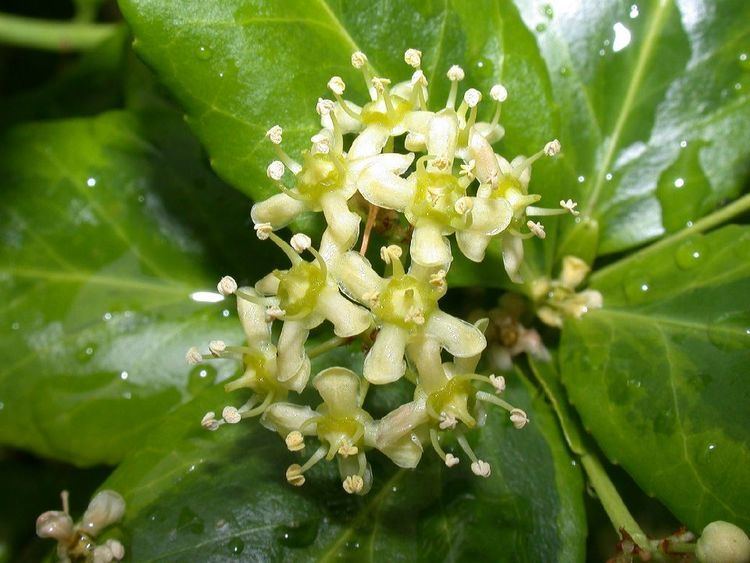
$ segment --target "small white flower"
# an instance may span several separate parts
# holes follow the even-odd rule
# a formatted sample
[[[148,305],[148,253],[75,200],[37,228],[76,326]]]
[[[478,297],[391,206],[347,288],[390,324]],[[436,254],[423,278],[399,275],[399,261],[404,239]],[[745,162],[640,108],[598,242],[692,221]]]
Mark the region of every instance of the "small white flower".
[[[516,429],[522,429],[529,421],[528,417],[525,411],[515,408],[510,411],[510,419]]]
[[[328,88],[335,94],[339,96],[343,94],[345,90],[346,86],[344,80],[339,76],[333,76],[327,83]]]
[[[215,417],[215,412],[209,410],[203,417],[201,421],[201,426],[207,430],[214,431],[218,429],[220,425],[219,421]]]
[[[335,110],[335,104],[332,100],[322,98],[318,98],[316,106],[316,110],[319,115],[324,116],[328,115]]]
[[[473,198],[465,196],[460,198],[455,202],[454,207],[455,211],[461,215],[468,213],[473,207]]]
[[[299,431],[296,430],[289,432],[285,439],[285,443],[289,451],[299,451],[305,448],[304,437]]]
[[[280,180],[283,176],[285,172],[285,167],[283,163],[279,160],[275,160],[269,164],[266,171],[269,178],[276,181]]]
[[[410,48],[405,51],[404,56],[404,61],[410,66],[414,68],[420,68],[421,62],[422,52],[416,49]]]
[[[266,134],[272,143],[277,145],[281,144],[282,140],[283,130],[279,125],[275,125],[268,130]]]
[[[305,478],[301,471],[302,467],[298,464],[291,464],[286,471],[286,478],[289,483],[294,486],[302,486],[305,482]]]
[[[491,385],[495,388],[495,392],[498,394],[502,393],[506,387],[506,381],[503,375],[497,376],[493,374],[489,376]]]
[[[201,362],[203,359],[202,355],[196,347],[192,347],[188,349],[185,357],[188,364],[191,365],[195,365]]]
[[[368,59],[364,53],[360,51],[355,51],[351,56],[351,63],[354,68],[360,69],[367,63]]]
[[[232,406],[226,406],[222,411],[222,418],[229,424],[236,424],[241,421],[242,417],[238,409]]]
[[[284,310],[277,306],[271,306],[266,309],[266,322],[270,322],[274,320],[282,318],[286,313]]]
[[[547,143],[544,147],[544,154],[551,157],[560,153],[561,147],[559,140],[555,139]]]
[[[452,467],[458,464],[460,460],[457,457],[450,453],[447,453],[444,461],[446,466],[448,467]]]
[[[359,492],[363,489],[364,485],[364,481],[361,476],[357,475],[351,475],[346,477],[342,484],[345,491],[350,494],[355,494]]]
[[[259,223],[254,226],[257,236],[259,240],[267,240],[273,231],[272,227],[270,223]]]
[[[463,69],[459,65],[454,65],[450,67],[447,73],[447,78],[452,82],[460,81],[464,79],[465,74]]]
[[[543,240],[546,236],[546,233],[544,227],[541,223],[529,220],[527,223],[527,226],[534,235]]]
[[[481,477],[488,478],[491,474],[491,469],[490,464],[482,460],[478,460],[471,464],[471,469],[474,474]]]
[[[507,98],[508,94],[507,90],[504,86],[500,84],[496,84],[491,88],[490,93],[490,97],[494,100],[498,102],[504,102]]]
[[[214,356],[219,357],[226,349],[226,343],[221,340],[214,340],[209,342],[209,350]]]
[[[469,88],[464,95],[464,100],[469,107],[472,108],[478,105],[482,98],[482,93],[478,90],[473,88]]]
[[[290,244],[297,253],[301,253],[305,251],[311,247],[312,242],[309,236],[303,233],[298,233],[293,235],[290,241]]]
[[[238,288],[238,285],[234,278],[230,276],[223,276],[217,285],[217,290],[221,295],[226,296],[234,294]]]
[[[473,158],[466,163],[460,165],[460,170],[459,175],[466,177],[469,181],[473,181],[475,177],[474,172],[476,166],[476,162]]]
[[[455,428],[457,424],[457,419],[452,413],[440,412],[439,428],[444,430],[447,429],[451,429]]]
[[[580,213],[576,208],[578,204],[571,199],[566,200],[560,200],[560,206],[575,216],[579,215]]]

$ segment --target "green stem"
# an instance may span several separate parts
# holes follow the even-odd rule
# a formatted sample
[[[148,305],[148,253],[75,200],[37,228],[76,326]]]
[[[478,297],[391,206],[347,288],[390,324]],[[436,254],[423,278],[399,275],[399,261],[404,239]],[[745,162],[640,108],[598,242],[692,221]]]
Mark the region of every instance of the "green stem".
[[[323,354],[342,345],[346,343],[351,339],[348,338],[334,337],[316,346],[310,348],[307,352],[308,357],[311,359]]]
[[[591,277],[591,281],[595,281],[601,277],[634,261],[673,244],[694,234],[702,233],[721,225],[725,222],[746,212],[750,211],[750,194],[746,194],[728,205],[700,219],[691,226],[664,238],[635,253],[594,272]]]
[[[668,549],[669,553],[695,553],[697,547],[695,543],[681,542],[668,542]]]
[[[598,459],[590,453],[584,453],[580,458],[590,482],[609,518],[619,534],[622,529],[629,535],[637,546],[646,552],[653,552],[647,537],[628,510],[618,492]]]
[[[22,47],[54,51],[67,51],[84,50],[94,47],[114,34],[118,28],[118,24],[98,24],[78,22],[36,19],[0,13],[0,43]]]

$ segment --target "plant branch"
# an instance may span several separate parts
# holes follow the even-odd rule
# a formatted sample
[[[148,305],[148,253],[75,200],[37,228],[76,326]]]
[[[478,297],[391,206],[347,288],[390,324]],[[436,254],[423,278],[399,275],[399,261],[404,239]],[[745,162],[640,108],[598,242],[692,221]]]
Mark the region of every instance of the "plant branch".
[[[114,34],[118,28],[118,24],[104,24],[36,19],[0,13],[0,43],[21,47],[54,51],[69,51],[84,50],[94,47]]]
[[[725,222],[746,212],[750,211],[750,194],[746,194],[729,204],[697,221],[693,225],[664,238],[644,248],[594,272],[591,276],[591,282],[603,276],[632,262],[688,237],[694,234],[702,233],[721,225]]]
[[[318,345],[311,347],[307,352],[308,357],[311,359],[321,355],[342,345],[350,341],[350,338],[334,337],[325,341]]]

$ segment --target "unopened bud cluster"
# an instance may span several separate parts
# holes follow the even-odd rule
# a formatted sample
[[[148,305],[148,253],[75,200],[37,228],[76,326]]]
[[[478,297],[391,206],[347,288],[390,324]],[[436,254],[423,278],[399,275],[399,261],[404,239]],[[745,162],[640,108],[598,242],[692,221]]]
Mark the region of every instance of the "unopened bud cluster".
[[[447,100],[439,110],[428,109],[428,80],[421,68],[422,52],[409,48],[403,59],[414,70],[411,80],[395,84],[378,75],[362,52],[353,53],[350,63],[362,73],[370,99],[361,105],[344,98],[347,86],[342,78],[334,75],[327,83],[333,99],[319,99],[316,106],[322,126],[298,161],[283,150],[283,129],[275,124],[266,134],[278,157],[267,166],[267,176],[280,192],[251,209],[257,237],[274,242],[289,258],[289,269],[275,270],[250,287],[241,287],[230,277],[221,278],[217,290],[224,296],[234,294],[247,343],[235,346],[212,340],[206,354],[192,347],[186,357],[191,364],[215,358],[235,358],[243,363],[244,373],[226,385],[226,391],[249,389],[253,394],[244,404],[206,413],[201,423],[208,431],[257,416],[263,425],[279,434],[290,451],[306,456],[286,469],[286,480],[294,486],[304,485],[306,472],[321,459],[337,460],[345,492],[364,495],[373,484],[367,453],[376,449],[404,469],[417,466],[427,445],[451,468],[466,456],[473,474],[489,478],[492,467],[477,456],[467,441],[466,432],[483,423],[485,405],[495,405],[507,411],[511,424],[520,430],[529,422],[526,413],[501,398],[506,379],[475,373],[486,344],[487,318],[471,324],[442,311],[438,303],[447,291],[446,277],[452,263],[452,234],[461,253],[474,262],[481,262],[492,238],[500,238],[505,270],[513,281],[520,282],[524,238],[545,236],[544,226],[530,217],[578,213],[569,199],[553,210],[533,206],[542,196],[529,193],[532,163],[543,157],[554,157],[562,150],[557,140],[550,141],[535,154],[506,160],[491,148],[505,134],[499,116],[509,92],[499,83],[488,92],[494,108],[490,121],[477,120],[482,93],[470,87],[459,100],[459,84],[465,72],[455,65],[446,72],[451,85]],[[313,376],[306,342],[311,331],[322,325],[331,326],[339,344],[358,337],[371,344],[360,374],[343,367],[328,367]],[[402,214],[412,228],[408,250],[394,244],[379,249],[384,268],[375,268],[365,256],[373,218],[381,208]],[[363,407],[370,385],[387,385],[404,377],[414,384],[413,400],[376,420]],[[275,233],[305,212],[322,212],[327,226],[317,247],[307,235],[297,233],[287,242]],[[354,196],[369,203],[370,213],[362,234]],[[315,405],[300,404],[300,395],[311,383],[321,400]],[[445,452],[446,433],[450,433],[461,452]],[[281,323],[280,331],[271,331],[273,324]]]

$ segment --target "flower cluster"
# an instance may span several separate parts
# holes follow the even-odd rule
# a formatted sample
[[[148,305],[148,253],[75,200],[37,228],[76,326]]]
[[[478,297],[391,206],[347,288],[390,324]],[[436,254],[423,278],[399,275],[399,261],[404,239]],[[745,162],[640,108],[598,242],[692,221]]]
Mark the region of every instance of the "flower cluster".
[[[577,213],[574,201],[561,201],[558,209],[534,207],[542,196],[528,193],[532,163],[543,157],[555,157],[561,150],[558,140],[549,141],[537,154],[506,160],[491,148],[505,134],[499,118],[508,91],[498,83],[488,92],[495,109],[490,121],[477,121],[482,93],[470,87],[457,101],[464,70],[455,65],[446,72],[451,88],[443,108],[429,110],[427,79],[421,68],[421,52],[410,48],[403,59],[414,69],[411,80],[392,85],[387,78],[378,77],[363,52],[353,53],[351,63],[362,73],[370,98],[363,106],[343,98],[347,87],[342,78],[334,75],[327,83],[334,99],[319,99],[316,106],[322,127],[310,140],[310,148],[297,160],[282,149],[283,129],[275,124],[266,134],[279,158],[268,165],[267,174],[280,193],[254,205],[251,214],[258,238],[275,243],[289,258],[290,268],[272,272],[251,287],[239,287],[233,278],[224,276],[217,286],[222,296],[236,295],[239,316],[247,338],[245,346],[231,346],[221,341],[211,341],[205,354],[192,347],[186,357],[191,364],[214,358],[234,358],[242,362],[245,373],[226,385],[226,390],[250,389],[250,399],[240,406],[225,406],[220,416],[208,411],[201,422],[208,431],[258,415],[262,425],[280,434],[290,452],[304,451],[310,438],[318,445],[304,463],[289,465],[285,475],[291,485],[302,486],[307,471],[321,459],[337,460],[344,490],[352,494],[365,494],[372,485],[372,474],[365,453],[377,449],[400,467],[412,468],[418,465],[425,446],[430,446],[449,468],[459,463],[459,457],[444,450],[446,433],[451,433],[476,475],[488,478],[492,468],[472,450],[464,433],[484,422],[484,405],[494,405],[506,410],[514,427],[521,429],[529,422],[526,413],[501,398],[506,379],[476,373],[480,357],[487,346],[487,318],[471,324],[442,311],[438,303],[447,291],[446,277],[452,262],[451,234],[463,255],[480,263],[492,238],[501,238],[504,267],[511,280],[520,281],[524,238],[545,236],[544,226],[529,217]],[[361,337],[369,346],[360,374],[342,367],[329,367],[311,377],[310,357],[321,349],[305,347],[311,329],[330,323],[336,336],[322,350]],[[376,215],[382,208],[402,215],[411,227],[407,261],[402,246],[390,245],[379,249],[385,272],[379,273],[365,255]],[[363,406],[370,385],[387,385],[405,377],[414,384],[413,400],[375,420]],[[323,212],[327,226],[316,249],[308,235],[297,233],[288,242],[274,233],[307,212]],[[294,401],[310,383],[321,399],[315,408]],[[357,204],[363,197],[370,209],[362,237]],[[280,331],[272,331],[273,323],[281,323]]]
[[[97,546],[95,538],[102,530],[122,519],[125,511],[125,502],[120,494],[111,490],[102,490],[92,498],[80,522],[74,524],[69,512],[68,491],[61,492],[63,511],[46,511],[38,517],[36,523],[36,533],[41,538],[51,538],[57,541],[57,552],[58,560],[64,563],[72,561],[84,561],[94,563],[107,563],[124,559],[125,551],[123,545],[115,539],[108,539]]]

